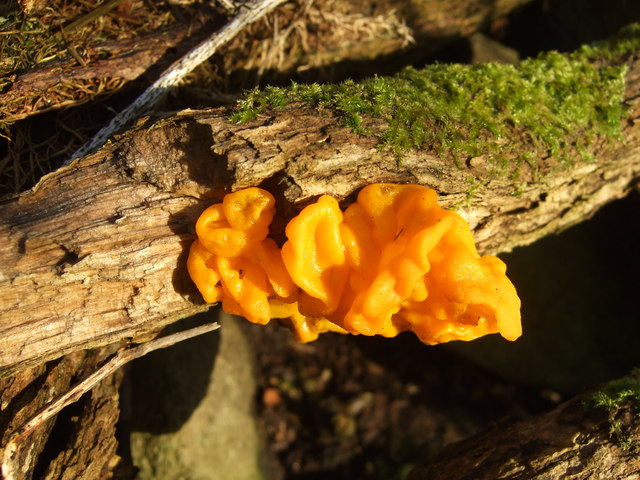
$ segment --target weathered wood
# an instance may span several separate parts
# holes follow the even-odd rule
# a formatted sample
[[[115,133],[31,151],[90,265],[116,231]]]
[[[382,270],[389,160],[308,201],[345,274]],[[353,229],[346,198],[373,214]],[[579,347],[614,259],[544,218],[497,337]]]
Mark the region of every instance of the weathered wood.
[[[245,28],[249,24],[256,21],[276,7],[285,0],[252,0],[245,4],[243,9],[229,22],[221,29],[213,33],[168,68],[159,78],[149,85],[141,95],[125,109],[120,112],[104,127],[93,136],[91,140],[83,145],[72,155],[71,159],[79,158],[95,151],[123,127],[151,110],[159,100],[163,98],[167,91],[179,84],[184,78],[188,74],[214,54],[219,48],[227,43]]]
[[[58,479],[63,478],[111,478],[110,473],[119,463],[122,468],[126,468],[124,462],[115,455],[115,427],[120,413],[118,392],[124,373],[124,365],[155,350],[166,348],[183,341],[219,328],[218,323],[210,323],[161,337],[134,347],[118,351],[107,362],[102,362],[114,349],[116,345],[92,351],[84,360],[84,365],[78,364],[82,368],[60,369],[46,380],[54,384],[82,374],[86,377],[61,394],[51,391],[48,385],[41,386],[33,374],[39,368],[23,370],[11,379],[0,380],[0,391],[2,402],[6,405],[0,418],[0,475],[6,480],[15,480],[34,477],[33,469],[40,452],[33,448],[43,445],[49,435],[48,427],[61,410],[85,398],[91,392],[78,422],[72,421],[76,426],[65,448],[53,458],[46,458],[47,472],[44,478]],[[22,394],[22,389],[30,390],[33,397],[26,408],[14,401]],[[87,352],[79,352],[65,356],[61,363],[67,364]],[[32,416],[26,421],[23,416],[26,412]],[[34,407],[39,407],[37,413],[32,412]],[[54,438],[59,444],[62,438]],[[85,373],[91,367],[93,372]],[[22,421],[16,424],[16,418]]]
[[[46,478],[50,479],[77,478],[93,479],[110,478],[108,474],[116,468],[121,460],[116,454],[117,441],[115,437],[115,428],[119,418],[119,399],[118,390],[125,371],[120,370],[99,383],[89,395],[85,395],[70,409],[64,410],[60,417],[49,419],[30,432],[26,432],[18,445],[10,462],[2,461],[0,477],[8,479]],[[21,371],[16,376],[0,379],[0,396],[2,403],[0,419],[0,452],[4,453],[4,448],[25,421],[57,396],[66,393],[76,379],[96,369],[104,357],[113,352],[113,346],[91,351],[81,351],[68,355],[47,367],[43,365]]]
[[[366,184],[383,181],[420,183],[438,190],[443,207],[461,206],[458,211],[470,222],[482,254],[505,251],[562,229],[591,216],[603,204],[626,195],[637,183],[640,172],[640,145],[638,117],[640,110],[640,60],[632,58],[626,87],[630,110],[625,120],[624,141],[612,145],[603,141],[595,150],[597,162],[576,162],[568,168],[551,170],[542,182],[528,184],[516,197],[511,180],[502,176],[480,185],[469,199],[469,171],[425,151],[406,152],[400,164],[392,152],[379,148],[377,137],[355,134],[331,113],[300,106],[260,116],[256,121],[243,124],[230,123],[228,110],[185,111],[160,121],[144,123],[99,151],[45,177],[34,189],[0,204],[0,366],[3,375],[82,349],[149,334],[167,324],[207,308],[187,275],[184,263],[198,213],[226,191],[260,184],[271,190],[278,199],[281,226],[308,199],[326,193],[344,199]],[[482,165],[472,164],[471,172]]]

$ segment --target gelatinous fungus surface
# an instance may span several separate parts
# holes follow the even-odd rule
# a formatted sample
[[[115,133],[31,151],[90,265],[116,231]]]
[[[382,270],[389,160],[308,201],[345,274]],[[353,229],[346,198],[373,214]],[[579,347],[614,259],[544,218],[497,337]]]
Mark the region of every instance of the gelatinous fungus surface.
[[[192,245],[187,264],[190,275],[207,303],[221,302],[225,311],[242,316],[255,323],[266,324],[273,318],[283,319],[301,342],[312,341],[325,331],[392,337],[403,331],[413,331],[426,345],[456,340],[471,340],[490,333],[499,333],[510,341],[521,336],[520,301],[513,285],[505,275],[506,266],[500,259],[491,256],[479,257],[469,225],[457,214],[439,207],[435,190],[418,185],[372,184],[361,190],[356,201],[342,212],[335,198],[325,195],[301,211],[286,227],[287,241],[280,247],[268,236],[275,209],[275,199],[265,190],[253,187],[227,195],[221,204],[214,204],[203,212],[196,225],[197,240]]]

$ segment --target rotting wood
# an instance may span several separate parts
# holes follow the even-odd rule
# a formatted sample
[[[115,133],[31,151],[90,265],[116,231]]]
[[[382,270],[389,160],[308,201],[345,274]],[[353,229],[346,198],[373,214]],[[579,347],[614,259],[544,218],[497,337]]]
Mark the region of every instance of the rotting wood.
[[[330,112],[294,106],[277,113],[266,114],[247,124],[230,123],[228,109],[182,112],[159,121],[142,124],[91,156],[84,157],[44,178],[34,189],[0,204],[0,369],[3,376],[75,351],[148,334],[176,320],[207,309],[187,275],[184,263],[196,218],[203,209],[226,191],[261,184],[277,196],[281,224],[307,201],[320,194],[331,194],[343,200],[365,184],[383,181],[419,183],[439,190],[442,206],[458,208],[473,228],[481,253],[503,252],[563,229],[591,216],[600,206],[625,195],[637,185],[640,172],[640,143],[638,117],[640,110],[640,59],[630,59],[626,97],[630,108],[623,127],[624,141],[611,145],[603,141],[596,152],[597,162],[575,162],[573,166],[549,172],[542,182],[530,183],[516,197],[510,179],[502,177],[480,184],[469,199],[469,171],[425,151],[406,152],[400,165],[395,154],[379,147],[377,137],[355,134]]]
[[[33,478],[35,472],[39,478],[106,478],[99,475],[108,466],[115,467],[117,442],[114,435],[119,416],[119,400],[118,391],[124,371],[119,371],[98,384],[90,395],[84,396],[71,410],[67,410],[57,417],[46,420],[29,433],[25,434],[11,459],[14,469],[10,473],[1,465],[0,478],[24,479]],[[117,346],[113,345],[91,351],[78,351],[64,357],[58,361],[22,371],[15,376],[0,379],[0,395],[2,399],[2,407],[0,415],[0,450],[4,456],[5,448],[21,425],[57,396],[66,393],[75,380],[98,366],[104,357],[108,357]],[[68,477],[57,475],[51,471],[65,471],[65,466]],[[60,424],[68,426],[68,430],[60,429]],[[47,459],[44,465],[43,458]]]
[[[124,365],[153,351],[169,347],[180,342],[216,330],[220,325],[216,323],[210,323],[168,335],[133,347],[118,351],[111,359],[64,393],[45,405],[24,423],[16,425],[2,432],[2,450],[0,472],[5,480],[19,480],[32,470],[33,464],[38,455],[33,455],[34,460],[28,462],[34,441],[33,434],[39,430],[46,430],[51,419],[65,407],[77,401],[86,393],[100,385],[97,395],[92,396],[89,407],[84,409],[86,414],[76,431],[80,433],[75,439],[75,443],[60,453],[48,467],[47,478],[62,478],[61,471],[65,470],[66,477],[71,478],[68,468],[74,468],[79,471],[73,473],[74,478],[100,478],[115,466],[111,461],[115,454],[115,424],[119,416],[118,396],[117,392],[123,373],[121,369]],[[97,420],[110,425],[107,431],[101,424],[97,428],[91,424]],[[104,356],[103,352],[94,352],[94,358],[101,360]],[[90,436],[89,448],[82,442]],[[108,395],[101,394],[106,386]],[[87,472],[84,465],[90,465],[91,469]],[[39,437],[43,436],[41,431]]]

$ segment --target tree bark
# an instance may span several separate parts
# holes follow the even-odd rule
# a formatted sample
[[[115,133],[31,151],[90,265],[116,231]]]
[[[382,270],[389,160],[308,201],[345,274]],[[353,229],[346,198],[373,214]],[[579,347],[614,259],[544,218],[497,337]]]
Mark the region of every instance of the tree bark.
[[[555,480],[560,478],[568,480],[591,479],[636,480],[640,474],[640,416],[638,412],[638,399],[631,399],[608,412],[602,409],[591,409],[584,404],[589,394],[576,397],[549,412],[509,426],[499,424],[479,434],[449,447],[431,463],[413,470],[406,480],[459,480],[472,478],[476,480]]]
[[[636,185],[640,170],[640,146],[638,118],[640,102],[640,60],[631,59],[626,94],[630,109],[625,120],[624,141],[612,145],[604,141],[596,148],[596,162],[576,162],[567,169],[551,171],[542,182],[528,184],[517,197],[509,178],[495,179],[479,185],[469,199],[469,171],[426,151],[407,151],[399,164],[394,153],[379,147],[377,137],[355,134],[330,112],[298,105],[279,112],[265,114],[250,123],[236,124],[228,121],[229,109],[185,111],[164,119],[141,124],[101,150],[45,177],[34,189],[0,204],[0,373],[4,375],[57,358],[73,351],[145,336],[178,319],[207,309],[189,278],[183,263],[193,236],[193,226],[200,212],[225,192],[259,184],[273,192],[278,201],[280,226],[314,196],[329,193],[342,201],[366,184],[383,181],[424,184],[438,190],[443,207],[455,207],[470,222],[481,254],[503,252],[561,230],[589,217],[603,204],[626,195]],[[274,235],[282,240],[282,229],[275,228]],[[483,167],[472,163],[470,170]]]

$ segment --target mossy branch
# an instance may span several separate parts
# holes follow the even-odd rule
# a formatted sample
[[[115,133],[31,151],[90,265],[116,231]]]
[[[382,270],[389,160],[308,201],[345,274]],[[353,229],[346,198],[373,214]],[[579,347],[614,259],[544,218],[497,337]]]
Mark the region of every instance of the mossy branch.
[[[381,140],[380,148],[389,148],[400,156],[411,150],[429,150],[442,157],[452,157],[460,168],[471,158],[484,157],[492,167],[489,179],[498,173],[517,171],[526,162],[537,180],[543,159],[554,158],[563,166],[577,159],[592,161],[598,137],[611,142],[622,140],[621,120],[625,112],[624,99],[627,64],[619,62],[640,50],[640,25],[633,24],[609,41],[583,48],[570,54],[551,52],[523,61],[518,65],[491,63],[473,65],[435,64],[419,70],[409,67],[392,77],[373,77],[357,83],[349,80],[339,84],[293,84],[288,87],[269,87],[250,91],[238,104],[238,110],[230,118],[237,122],[247,122],[270,110],[282,111],[291,105],[303,103],[318,109],[328,109],[338,114],[355,133],[374,135]],[[384,121],[384,128],[370,126],[372,117]],[[507,140],[515,137],[522,138],[527,147]]]
[[[629,48],[614,42],[612,51],[593,46],[575,71],[576,54],[549,54],[526,68],[433,66],[433,77],[411,69],[387,81],[403,86],[415,80],[427,85],[440,75],[455,98],[485,98],[475,109],[482,113],[502,90],[505,103],[519,81],[532,90],[520,97],[522,111],[528,110],[530,92],[543,91],[562,105],[552,112],[542,108],[544,121],[553,113],[556,127],[566,135],[557,137],[556,147],[573,153],[572,160],[562,163],[551,155],[553,145],[537,133],[512,121],[499,125],[471,121],[461,104],[456,117],[436,118],[425,112],[420,118],[433,121],[421,131],[416,123],[396,150],[390,143],[394,111],[412,104],[401,101],[374,106],[372,98],[391,98],[393,92],[381,77],[345,85],[342,95],[328,93],[329,86],[291,86],[302,97],[292,104],[282,93],[290,90],[266,90],[282,105],[266,108],[248,123],[231,122],[232,109],[190,110],[137,126],[93,155],[84,157],[44,178],[34,189],[0,205],[0,374],[6,374],[77,350],[144,336],[176,320],[207,309],[184,268],[187,250],[193,238],[193,224],[203,209],[226,192],[250,186],[262,186],[274,194],[280,207],[272,234],[283,237],[279,230],[308,200],[325,193],[345,201],[361,187],[374,182],[418,183],[437,189],[443,207],[456,209],[470,224],[482,254],[508,251],[586,219],[605,203],[624,196],[637,185],[640,172],[640,58]],[[504,173],[486,157],[494,150],[467,151],[456,160],[453,142],[476,133],[479,140],[499,144],[498,150],[525,161]],[[584,99],[583,85],[591,85],[592,96],[605,102],[588,110],[579,124],[563,125],[560,120],[574,111],[574,101],[562,102],[572,92]],[[491,69],[513,82],[484,81],[492,88],[484,89],[458,72],[487,72]],[[345,125],[346,108],[368,110],[357,129]],[[574,143],[593,136],[584,148],[593,156],[585,162]],[[635,26],[625,34],[630,45],[637,45],[638,30]],[[357,102],[353,95],[365,86],[371,89]],[[430,144],[425,134],[450,140]],[[446,113],[444,103],[427,111]],[[538,71],[536,82],[522,72]],[[575,128],[580,132],[575,141],[568,142]],[[473,95],[461,87],[466,84],[473,86]],[[556,65],[570,67],[571,76]],[[602,98],[601,89],[606,88],[609,96]],[[538,167],[537,179],[531,163]]]

